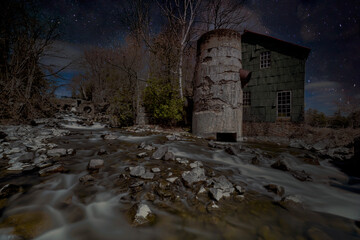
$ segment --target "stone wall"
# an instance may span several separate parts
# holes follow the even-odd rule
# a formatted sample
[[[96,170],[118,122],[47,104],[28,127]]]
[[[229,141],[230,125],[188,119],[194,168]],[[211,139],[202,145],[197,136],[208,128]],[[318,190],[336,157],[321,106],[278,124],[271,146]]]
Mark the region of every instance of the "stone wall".
[[[193,130],[193,134],[203,137],[216,139],[216,133],[236,133],[236,140],[240,140],[242,135],[242,89],[239,71],[242,67],[241,56],[241,36],[238,32],[230,30],[215,30],[204,34],[198,41],[197,50],[197,62],[195,70],[194,93]]]

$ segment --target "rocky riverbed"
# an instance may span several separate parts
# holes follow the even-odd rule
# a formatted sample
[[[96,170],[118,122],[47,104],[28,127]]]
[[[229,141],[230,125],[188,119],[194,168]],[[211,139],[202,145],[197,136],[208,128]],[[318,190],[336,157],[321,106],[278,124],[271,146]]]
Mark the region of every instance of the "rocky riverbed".
[[[346,175],[332,164],[333,160],[345,160],[353,157],[354,151],[350,146],[330,147],[325,144],[309,145],[298,140],[282,144],[247,142],[230,144],[208,141],[196,138],[187,133],[172,134],[152,127],[135,127],[125,130],[108,128],[104,125],[73,115],[60,115],[56,118],[34,120],[31,126],[0,126],[0,239],[216,239],[360,239],[360,179]]]

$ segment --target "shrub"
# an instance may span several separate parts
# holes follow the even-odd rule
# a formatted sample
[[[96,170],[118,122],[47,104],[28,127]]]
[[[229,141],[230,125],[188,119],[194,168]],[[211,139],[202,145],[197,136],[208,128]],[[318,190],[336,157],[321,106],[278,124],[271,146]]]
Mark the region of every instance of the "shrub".
[[[146,110],[150,116],[150,120],[152,123],[168,125],[174,125],[179,123],[183,118],[184,113],[183,108],[184,102],[178,97],[178,93],[173,89],[172,85],[159,78],[150,78],[148,81],[148,85],[145,89],[144,98],[144,103]]]
[[[108,111],[111,114],[112,118],[111,122],[113,126],[117,126],[120,127],[133,125],[135,117],[134,114],[135,113],[133,104],[131,100],[129,100],[129,98],[124,96],[119,90],[110,100],[110,105]]]
[[[327,123],[327,118],[324,113],[318,111],[314,109],[309,109],[306,113],[306,123],[310,125],[310,126],[317,127],[326,127]]]

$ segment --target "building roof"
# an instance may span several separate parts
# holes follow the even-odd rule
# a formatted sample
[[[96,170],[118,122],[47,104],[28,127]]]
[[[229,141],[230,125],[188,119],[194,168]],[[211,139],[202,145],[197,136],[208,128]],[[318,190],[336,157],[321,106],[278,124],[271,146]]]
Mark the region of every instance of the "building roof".
[[[271,36],[258,33],[247,30],[244,30],[244,32],[242,35],[242,41],[251,43],[255,43],[263,46],[269,48],[276,48],[281,51],[282,50],[288,54],[307,59],[308,56],[311,50],[312,49],[302,46],[289,42],[275,38]]]

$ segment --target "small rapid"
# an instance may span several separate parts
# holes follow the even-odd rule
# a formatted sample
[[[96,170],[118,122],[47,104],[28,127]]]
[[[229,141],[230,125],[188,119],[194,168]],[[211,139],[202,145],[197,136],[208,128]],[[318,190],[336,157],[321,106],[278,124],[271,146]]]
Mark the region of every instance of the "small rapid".
[[[304,158],[311,153],[307,151],[268,144],[244,143],[232,145],[241,148],[240,154],[231,154],[224,148],[209,147],[207,141],[186,136],[169,141],[165,134],[145,132],[133,133],[118,129],[109,129],[100,124],[83,125],[76,116],[64,116],[60,123],[61,128],[71,132],[65,136],[60,135],[48,140],[59,148],[74,149],[76,153],[52,159],[63,165],[66,171],[39,177],[38,173],[30,171],[26,174],[7,174],[4,169],[0,185],[11,184],[20,185],[22,190],[8,198],[1,209],[0,230],[0,239],[17,239],[16,236],[26,239],[163,239],[253,239],[257,237],[264,239],[289,239],[303,237],[314,239],[314,235],[348,239],[359,239],[360,229],[355,225],[360,218],[360,181],[349,185],[349,177],[335,167],[326,159],[319,160],[319,166],[305,163]],[[180,180],[170,184],[166,179],[174,176],[180,179],[187,166],[179,163],[182,158],[192,162],[200,161],[203,165],[208,179],[222,174],[235,186],[240,186],[246,190],[242,198],[233,197],[215,202],[206,195],[199,195],[196,191],[185,186]],[[149,154],[142,159],[137,155],[145,151],[137,147],[144,142],[158,148],[166,145],[179,161],[152,160]],[[137,227],[132,223],[131,212],[134,204],[146,203],[156,217],[155,221],[149,225]],[[149,180],[128,176],[129,167],[143,166],[147,169],[158,168],[162,171]],[[293,171],[305,171],[312,180],[301,181],[293,176],[290,172],[272,168],[272,164],[279,159],[284,160]],[[93,159],[103,159],[104,165],[100,170],[92,172],[88,170],[89,161]],[[268,184],[280,185],[286,192],[283,196],[277,195],[263,187]],[[299,205],[292,206],[282,205],[285,198],[295,199]],[[86,182],[79,181],[83,176],[91,175],[91,181]],[[211,208],[215,204],[218,208]]]

